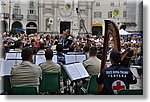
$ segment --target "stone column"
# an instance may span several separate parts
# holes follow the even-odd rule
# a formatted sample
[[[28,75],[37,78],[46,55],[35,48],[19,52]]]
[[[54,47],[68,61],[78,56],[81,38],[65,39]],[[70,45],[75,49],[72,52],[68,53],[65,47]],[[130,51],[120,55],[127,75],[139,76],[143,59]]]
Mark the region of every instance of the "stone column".
[[[53,25],[54,23],[54,27],[53,27],[55,32],[58,32],[57,21],[58,13],[57,15],[58,11],[57,13],[58,9],[58,6],[57,1],[54,1],[54,6],[53,4],[54,10],[54,17],[53,15],[54,19],[53,17],[54,20]]]
[[[44,24],[45,24],[44,19],[44,11],[43,13],[44,9],[44,3],[41,1],[39,4],[39,30],[40,32],[44,32],[45,29],[43,28],[45,27]]]
[[[78,16],[76,10],[77,7],[78,9],[78,0],[74,0],[74,8],[72,12],[73,12],[73,18],[72,31],[73,36],[77,37],[76,36],[78,35],[79,29],[79,25]]]
[[[92,27],[92,3],[90,2],[88,2],[88,8],[87,6],[88,12],[88,21],[87,19],[88,23],[87,21],[87,27],[88,33],[89,33],[93,32],[91,31]]]

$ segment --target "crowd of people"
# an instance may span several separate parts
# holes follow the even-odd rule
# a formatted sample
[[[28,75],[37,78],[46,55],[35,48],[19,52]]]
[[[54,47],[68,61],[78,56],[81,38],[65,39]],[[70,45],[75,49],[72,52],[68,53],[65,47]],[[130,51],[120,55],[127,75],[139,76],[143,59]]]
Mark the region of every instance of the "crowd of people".
[[[68,50],[68,52],[83,52],[84,50],[82,49],[86,46],[93,46],[97,47],[98,51],[98,58],[101,59],[101,55],[103,46],[104,38],[103,36],[89,35],[79,35],[76,37],[74,37],[71,35],[69,30],[67,30],[62,33],[64,34],[57,34],[53,35],[49,34],[33,34],[29,35],[23,34],[10,35],[12,34],[3,33],[2,36],[3,40],[2,40],[1,44],[4,48],[3,52],[9,52],[10,49],[16,49],[18,46],[18,42],[22,42],[22,47],[28,47],[28,46],[32,47],[36,47],[38,48],[37,51],[37,53],[39,49],[51,48],[55,53],[56,49],[56,45],[58,44],[62,44],[64,52],[64,53],[68,53],[64,50]],[[139,60],[142,56],[143,52],[143,41],[142,36],[130,35],[128,36],[121,36],[121,53],[123,53],[126,49],[130,48],[134,50],[134,54],[132,58],[132,63],[135,64],[140,64]],[[110,37],[110,39],[108,49],[108,53],[110,52],[113,47],[113,42]]]
[[[79,35],[76,37],[72,36],[70,30],[68,29],[63,32],[63,34],[54,34],[56,35],[48,34],[33,34],[29,35],[25,34],[18,34],[12,35],[7,33],[3,33],[2,36],[2,44],[1,42],[2,48],[2,57],[4,60],[7,52],[16,51],[21,52],[22,62],[21,64],[12,68],[12,84],[15,86],[34,86],[38,88],[39,85],[42,72],[60,72],[61,68],[60,64],[55,63],[52,61],[53,53],[56,53],[58,57],[58,63],[65,64],[64,59],[64,54],[70,54],[79,53],[86,54],[87,58],[83,63],[84,66],[87,71],[90,75],[94,75],[94,74],[98,75],[101,70],[101,66],[100,66],[103,48],[104,38],[103,36],[89,35]],[[133,36],[129,35],[131,36],[121,36],[121,52],[119,52],[119,54],[123,53],[125,51],[129,48],[133,50],[133,55],[131,59],[131,64],[142,66],[143,64],[143,44],[142,37],[133,35]],[[107,54],[111,56],[107,60],[112,60],[113,58],[112,65],[116,64],[115,60],[116,61],[117,59],[113,57],[119,56],[117,52],[114,52],[112,50],[114,46],[114,44],[111,36],[109,41],[109,45],[107,50]],[[42,63],[38,66],[33,64],[33,58],[32,56],[37,54],[38,53],[43,53],[45,54],[46,62]],[[129,70],[125,70],[125,68],[120,68],[124,71],[128,73],[129,72],[130,74],[123,78],[129,78],[129,80],[124,80],[127,87],[130,82],[132,83],[136,83],[136,81],[133,82],[131,79],[136,80],[136,78],[131,78],[132,74]],[[104,70],[101,75],[97,78],[97,82],[98,84],[102,83],[106,86],[106,80],[104,76],[109,72]],[[107,92],[105,90],[104,94],[113,94],[112,90],[108,90],[111,88],[106,87]],[[121,62],[117,62],[118,65]],[[113,54],[109,54],[112,52],[114,53]],[[113,80],[111,83],[112,84]]]

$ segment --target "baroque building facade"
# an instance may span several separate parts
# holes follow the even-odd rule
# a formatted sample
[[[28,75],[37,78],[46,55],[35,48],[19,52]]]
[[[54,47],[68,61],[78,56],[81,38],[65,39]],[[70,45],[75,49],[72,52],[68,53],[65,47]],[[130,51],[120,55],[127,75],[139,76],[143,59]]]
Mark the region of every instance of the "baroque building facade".
[[[5,32],[5,31],[9,32],[14,30],[18,31],[16,32],[22,31],[26,32],[28,34],[37,33],[35,32],[42,33],[50,33],[52,34],[61,33],[66,29],[70,29],[72,33],[76,36],[78,33],[83,34],[87,33],[92,34],[102,35],[103,33],[104,27],[104,21],[105,19],[109,19],[113,21],[117,24],[118,27],[124,23],[127,27],[127,31],[142,31],[142,27],[138,27],[142,22],[138,21],[141,20],[138,14],[142,14],[141,13],[140,9],[143,9],[138,5],[142,2],[136,2],[141,0],[135,0],[132,2],[129,0],[28,0],[24,1],[18,0],[1,0],[1,13],[0,17],[1,27],[1,32]]]

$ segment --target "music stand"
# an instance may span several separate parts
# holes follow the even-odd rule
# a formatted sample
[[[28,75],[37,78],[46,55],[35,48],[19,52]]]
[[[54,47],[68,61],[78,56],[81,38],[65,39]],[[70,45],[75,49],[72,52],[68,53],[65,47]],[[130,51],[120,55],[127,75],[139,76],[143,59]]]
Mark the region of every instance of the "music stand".
[[[89,77],[90,76],[86,70],[82,63],[71,63],[73,64],[68,64],[64,65],[64,69],[69,77],[69,78],[73,83],[74,81],[76,85],[75,89],[75,93],[77,93],[77,81],[82,79],[85,78]]]

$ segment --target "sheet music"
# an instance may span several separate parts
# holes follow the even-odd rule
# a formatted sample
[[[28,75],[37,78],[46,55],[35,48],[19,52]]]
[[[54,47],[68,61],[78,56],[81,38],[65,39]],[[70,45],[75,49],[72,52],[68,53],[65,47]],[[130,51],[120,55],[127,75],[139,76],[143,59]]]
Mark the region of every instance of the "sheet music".
[[[17,55],[16,54],[16,59],[22,59],[21,54],[22,53],[16,53]]]
[[[64,65],[65,67],[64,68],[68,75],[71,80],[71,81],[79,79],[81,79],[81,77],[78,71],[77,71],[75,66],[73,65],[75,64],[70,64],[68,65]]]
[[[86,55],[84,54],[80,54],[82,55],[75,55],[76,57],[76,62],[84,63],[83,62],[85,59],[86,61]]]
[[[16,61],[15,65],[19,65],[22,61],[23,60],[16,60]]]
[[[16,53],[6,53],[6,59],[16,59]]]
[[[38,65],[44,62],[46,62],[46,60],[45,55],[36,55],[36,60],[35,64]]]
[[[76,62],[76,60],[75,55],[65,55],[65,63],[67,64]]]
[[[57,55],[54,55],[52,59],[53,62],[57,63]]]
[[[1,69],[2,67],[0,75],[3,76],[7,75],[11,75],[11,70],[14,65],[15,67],[15,62],[14,61],[16,60],[4,60],[2,64],[2,65]]]
[[[2,66],[3,68],[2,63],[3,65],[3,60],[0,60],[0,77],[2,72]]]
[[[20,52],[21,54],[21,51],[18,51],[14,49],[10,49],[9,52],[10,53],[15,53]]]
[[[75,66],[79,73],[82,78],[89,77],[89,75],[87,71],[83,65],[82,63],[74,63]]]

